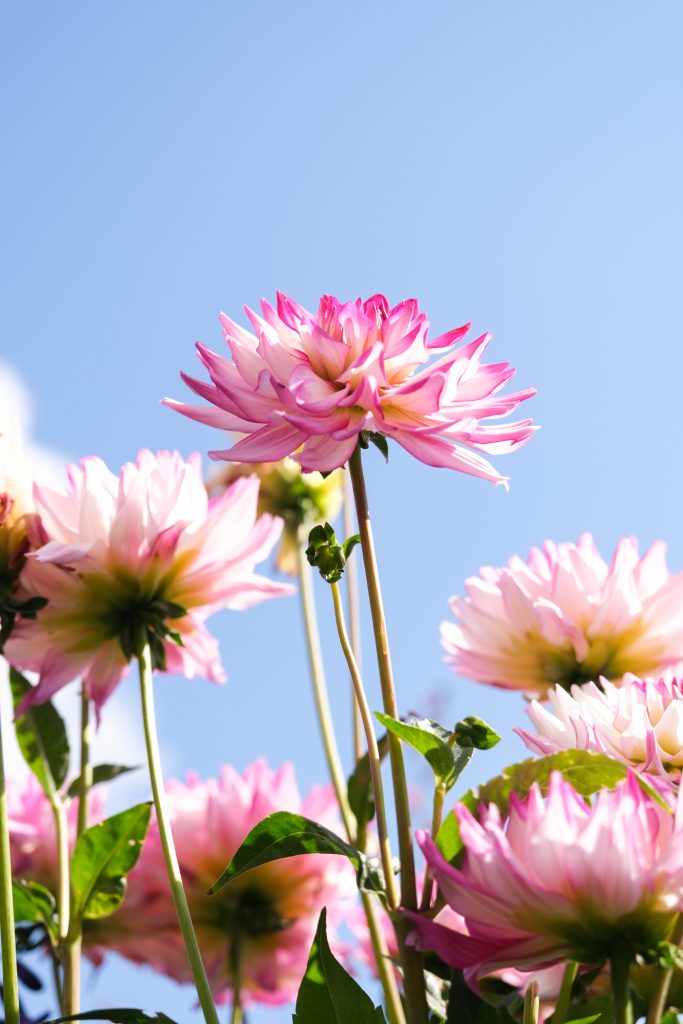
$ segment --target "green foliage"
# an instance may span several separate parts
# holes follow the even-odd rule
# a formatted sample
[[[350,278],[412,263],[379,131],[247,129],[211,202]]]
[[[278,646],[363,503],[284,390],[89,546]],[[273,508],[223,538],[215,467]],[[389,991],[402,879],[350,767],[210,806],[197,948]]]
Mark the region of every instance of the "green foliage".
[[[49,1024],[61,1024],[72,1021],[104,1021],[113,1024],[177,1024],[173,1020],[163,1013],[148,1014],[141,1010],[124,1008],[125,1009],[110,1009],[94,1010],[57,1018],[46,1023]]]
[[[125,766],[105,763],[92,767],[92,775],[91,786],[112,780],[126,773],[137,770],[141,766]],[[73,797],[77,796],[80,782],[80,775],[71,782],[66,793],[69,797]]]
[[[490,749],[499,743],[501,738],[486,722],[475,716],[468,716],[456,724],[454,731],[455,740],[458,745],[464,748],[472,747],[484,750]]]
[[[310,566],[317,568],[325,581],[331,584],[337,582],[341,579],[347,561],[353,549],[360,541],[360,534],[353,535],[340,544],[330,523],[327,523],[313,527],[309,533],[309,543],[305,553]]]
[[[375,712],[375,717],[391,732],[409,744],[425,757],[432,768],[437,786],[443,786],[447,789],[451,788],[472,757],[473,745],[466,748],[460,747],[455,741],[452,733],[429,718],[415,718],[408,723],[400,721],[380,712]]]
[[[125,894],[125,877],[137,861],[147,832],[151,811],[150,803],[143,803],[107,819],[103,822],[85,830],[78,839],[71,859],[72,915],[78,921],[107,916],[118,908]]]
[[[371,999],[345,970],[331,953],[326,934],[326,910],[322,909],[315,937],[309,956],[307,968],[298,993],[293,1024],[382,1024],[387,1024],[382,1007],[375,1007]]]
[[[389,456],[388,442],[386,436],[378,432],[372,431],[362,431],[359,435],[359,445],[361,449],[368,449],[371,442],[381,453],[384,457],[385,461],[388,462]]]
[[[216,894],[232,881],[249,871],[271,862],[305,854],[318,854],[341,855],[347,857],[356,869],[358,887],[363,890],[379,892],[384,891],[384,879],[378,862],[366,856],[324,826],[291,812],[274,812],[257,824],[246,837],[225,870],[208,891],[209,895]]]
[[[46,702],[29,709],[14,720],[17,739],[22,755],[30,768],[37,778],[48,798],[52,798],[65,781],[69,768],[69,743],[63,720],[50,702]],[[32,686],[24,676],[14,668],[10,668],[10,681],[15,711],[22,699],[32,690]]]
[[[46,887],[37,882],[15,879],[12,884],[12,890],[14,919],[17,924],[22,923],[40,924],[45,928],[52,944],[56,944],[57,938],[56,900]]]
[[[462,971],[454,970],[451,976],[451,985],[445,1024],[518,1024],[517,1019],[511,1011],[512,1007],[502,1002],[498,1005],[494,1005],[474,993],[466,983]],[[514,992],[511,996],[517,1009],[521,1004],[518,994]]]

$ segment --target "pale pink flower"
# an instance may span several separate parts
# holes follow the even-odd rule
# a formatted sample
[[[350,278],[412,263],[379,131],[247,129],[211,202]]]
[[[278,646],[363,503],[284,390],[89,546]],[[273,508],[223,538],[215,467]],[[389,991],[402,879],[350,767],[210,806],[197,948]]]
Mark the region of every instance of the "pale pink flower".
[[[141,451],[135,463],[127,463],[116,477],[98,457],[85,458],[79,466],[68,466],[69,491],[63,493],[37,486],[36,502],[51,540],[30,559],[24,574],[26,584],[49,601],[35,621],[21,621],[5,649],[9,662],[40,673],[40,682],[30,695],[30,703],[42,702],[76,677],[82,677],[89,697],[100,707],[125,673],[131,653],[128,647],[135,624],[141,621],[155,633],[157,667],[191,677],[198,674],[220,683],[225,679],[216,643],[203,621],[219,608],[244,609],[264,599],[292,592],[291,588],[254,574],[254,566],[269,554],[281,534],[282,522],[266,514],[257,519],[258,479],[239,479],[219,497],[209,500],[204,486],[199,454],[184,460],[178,453]],[[178,633],[183,646],[170,641],[167,630]]]
[[[540,695],[556,684],[567,687],[604,677],[617,682],[628,672],[650,677],[683,660],[683,573],[670,574],[666,564],[664,543],[655,542],[641,559],[634,537],[620,540],[609,565],[603,560],[590,534],[583,534],[577,544],[545,542],[542,549],[532,548],[527,563],[515,555],[504,568],[485,567],[466,581],[467,598],[453,597],[449,605],[457,621],[442,624],[442,642],[454,671],[480,682]]]
[[[391,308],[383,295],[346,303],[324,295],[315,315],[288,297],[278,293],[276,309],[263,299],[262,316],[247,308],[254,335],[222,314],[223,332],[232,356],[231,362],[198,343],[198,354],[212,381],[211,385],[183,374],[187,386],[214,407],[192,406],[166,399],[165,403],[199,422],[249,435],[229,449],[209,453],[212,458],[240,462],[274,461],[293,454],[304,471],[329,471],[343,465],[352,455],[362,431],[376,432],[396,441],[427,465],[452,468],[499,483],[506,480],[478,453],[503,454],[528,441],[534,429],[530,420],[504,425],[483,425],[481,420],[505,416],[535,392],[530,388],[503,397],[497,393],[514,372],[506,363],[481,365],[480,361],[491,336],[486,334],[456,349],[452,347],[466,335],[469,324],[428,341],[428,321],[413,298]],[[437,352],[442,357],[429,365],[428,360]]]
[[[326,906],[332,927],[352,904],[355,893],[355,873],[345,858],[322,855],[307,855],[274,862],[251,871],[214,896],[206,896],[207,889],[217,880],[249,831],[272,811],[289,809],[339,831],[338,811],[331,786],[314,787],[303,801],[299,794],[292,765],[273,772],[261,759],[240,774],[230,766],[223,767],[217,779],[202,780],[190,773],[185,782],[172,781],[167,784],[171,823],[189,906],[215,999],[223,1003],[229,998],[236,968],[240,971],[242,999],[248,1002],[279,1003],[294,999],[305,970],[321,909]],[[102,923],[98,941],[135,962],[144,963],[184,984],[192,981],[165,875],[163,855],[154,818],[141,857],[130,875],[126,900],[119,911]]]
[[[54,813],[44,791],[33,774],[26,771],[7,780],[8,821],[9,828],[11,861],[14,877],[39,882],[56,894],[58,872],[57,867],[58,859]],[[103,819],[104,799],[101,786],[91,791],[89,802],[89,824],[96,824]],[[67,799],[66,810],[70,849],[75,845],[78,810],[78,800]]]
[[[591,806],[557,773],[553,774],[546,800],[536,784],[524,802],[512,794],[509,815],[504,821],[495,805],[480,809],[478,820],[462,804],[455,807],[465,851],[460,869],[447,864],[428,833],[418,833],[418,839],[447,905],[464,918],[467,934],[443,927],[416,914],[409,915],[416,925],[415,942],[422,949],[434,949],[445,962],[466,970],[471,978],[479,978],[501,969],[533,970],[571,959],[590,965],[602,962],[616,944],[626,944],[634,955],[645,951],[667,937],[677,913],[683,909],[683,803],[679,802],[674,813],[640,788],[635,774],[631,773],[613,789],[600,792]]]
[[[594,682],[581,686],[574,685],[569,692],[560,687],[550,690],[546,696],[547,704],[535,700],[525,709],[536,729],[536,734],[520,729],[515,729],[532,752],[544,755],[568,749],[583,749],[603,752],[641,772],[649,772],[678,781],[683,767],[683,685],[675,678],[642,680],[628,673],[619,687],[602,678],[598,687]]]

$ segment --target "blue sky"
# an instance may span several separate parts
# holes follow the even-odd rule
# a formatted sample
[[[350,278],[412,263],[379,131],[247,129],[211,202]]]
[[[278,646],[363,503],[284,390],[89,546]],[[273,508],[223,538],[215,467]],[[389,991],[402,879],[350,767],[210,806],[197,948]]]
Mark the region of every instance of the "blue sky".
[[[539,388],[528,410],[543,427],[526,449],[497,463],[513,480],[509,495],[485,483],[423,466],[394,448],[388,467],[376,456],[367,469],[402,707],[455,716],[477,712],[507,734],[505,743],[472,766],[469,784],[522,754],[509,726],[522,718],[522,700],[455,679],[442,664],[437,628],[465,577],[546,539],[569,540],[590,529],[607,555],[623,534],[668,541],[670,566],[681,569],[681,262],[683,153],[681,43],[683,12],[675,0],[646,5],[625,0],[566,4],[494,2],[289,4],[75,3],[14,6],[4,12],[0,87],[5,98],[2,359],[22,376],[35,400],[34,437],[71,458],[98,453],[115,469],[142,446],[205,450],[217,444],[210,431],[159,406],[161,396],[185,397],[177,372],[197,370],[193,341],[220,348],[219,309],[233,316],[279,288],[312,306],[323,291],[345,298],[385,291],[392,301],[417,295],[437,333],[468,320],[494,333],[490,354],[519,368],[515,384]],[[157,690],[167,772],[213,774],[225,760],[242,766],[265,752],[274,765],[294,759],[303,789],[324,777],[294,600],[214,619],[231,681],[222,690],[200,681],[160,680]],[[87,1002],[140,1002],[190,1021],[191,994],[119,962],[102,971]],[[329,628],[329,670],[342,737],[346,737],[347,682]],[[290,1021],[290,1010],[254,1011],[249,1024]],[[135,713],[135,692],[117,696],[122,715]],[[427,781],[418,763],[410,761],[417,785]]]

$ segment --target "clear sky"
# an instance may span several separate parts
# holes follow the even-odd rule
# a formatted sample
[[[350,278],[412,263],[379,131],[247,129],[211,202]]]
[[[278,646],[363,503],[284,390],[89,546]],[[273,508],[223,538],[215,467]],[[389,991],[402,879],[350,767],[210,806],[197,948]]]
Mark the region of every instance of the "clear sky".
[[[523,753],[509,726],[522,719],[522,699],[458,680],[443,666],[437,628],[467,575],[549,538],[567,541],[590,529],[607,555],[623,534],[669,541],[670,566],[683,568],[681,521],[681,266],[683,151],[681,42],[683,11],[678,0],[553,3],[498,0],[349,3],[75,2],[10,5],[3,12],[0,71],[3,106],[2,360],[20,374],[35,399],[34,436],[71,459],[96,452],[115,469],[141,447],[216,448],[216,436],[158,405],[162,396],[186,397],[177,372],[197,370],[195,339],[220,349],[219,310],[239,319],[241,307],[282,288],[310,307],[324,291],[348,298],[384,290],[393,302],[416,295],[437,333],[468,320],[495,333],[490,355],[516,365],[518,386],[536,385],[540,394],[526,407],[543,428],[525,450],[497,462],[512,478],[511,491],[419,464],[393,448],[389,465],[371,459],[369,483],[402,709],[436,711],[447,721],[476,711],[506,734],[505,744],[476,760],[469,785]],[[273,765],[294,760],[303,790],[324,777],[294,599],[214,619],[231,681],[222,689],[201,681],[160,680],[157,691],[167,773],[213,773],[227,760],[241,767],[265,752]],[[198,1020],[189,992],[117,961],[88,983],[88,1004],[143,1004],[185,1021]],[[133,683],[115,698],[128,758],[139,748]],[[346,679],[329,630],[328,668],[346,749]],[[250,1024],[279,1024],[292,1018],[286,1009],[250,1013]],[[111,806],[145,792],[144,779],[112,792]],[[417,786],[428,778],[411,758]]]

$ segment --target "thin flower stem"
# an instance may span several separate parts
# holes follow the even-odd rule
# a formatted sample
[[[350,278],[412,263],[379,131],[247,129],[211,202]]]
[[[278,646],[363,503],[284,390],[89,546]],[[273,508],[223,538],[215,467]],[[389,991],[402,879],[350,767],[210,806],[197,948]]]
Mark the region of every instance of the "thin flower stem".
[[[348,463],[354,493],[376,649],[384,712],[397,719],[398,712],[384,612],[360,450],[358,445]],[[389,732],[388,741],[397,821],[401,867],[401,905],[408,910],[417,910],[417,893],[408,792],[401,741],[393,734]],[[423,1024],[428,1018],[422,958],[414,948],[406,945],[405,940],[409,927],[406,922],[398,926],[401,961],[403,966],[408,1024]]]
[[[81,723],[80,746],[80,771],[78,793],[78,808],[77,831],[78,837],[88,827],[89,813],[88,807],[89,793],[92,786],[92,766],[90,760],[90,707],[84,684],[81,686]]]
[[[662,968],[658,973],[657,983],[649,1004],[647,1013],[646,1024],[658,1024],[667,1009],[667,999],[675,970]],[[680,945],[683,940],[683,913],[678,918],[670,938],[670,942]]]
[[[81,966],[82,954],[82,924],[80,920],[72,919],[69,926],[68,934],[62,948],[64,979],[63,1002],[65,1014],[73,1014],[80,1011]],[[89,793],[92,783],[92,767],[90,763],[90,707],[83,683],[81,689],[80,770],[78,786],[77,838],[88,828],[88,807]]]
[[[299,588],[309,664],[320,731],[329,773],[338,803],[344,826],[351,840],[355,841],[355,819],[348,801],[347,788],[334,729],[325,677],[316,613],[311,570],[304,553],[305,543],[304,533],[301,529],[297,549],[297,562],[299,581]]]
[[[441,825],[443,810],[446,794],[446,786],[442,784],[436,786],[433,801],[433,810],[431,828],[431,837],[435,839]],[[433,877],[428,863],[425,869],[423,885],[422,896],[420,910],[428,910],[431,906],[433,886]]]
[[[5,1024],[19,1024],[20,1017],[15,932],[14,925],[11,864],[7,800],[2,743],[2,722],[0,719],[0,939],[2,947],[3,993]]]
[[[369,761],[376,812],[377,829],[381,860],[385,878],[387,901],[390,910],[395,911],[399,905],[399,899],[394,872],[387,826],[383,785],[381,775],[381,762],[370,709],[365,694],[362,682],[349,641],[344,619],[343,605],[338,583],[331,584],[336,624],[340,642],[351,676],[365,734],[368,749]]]
[[[151,781],[159,833],[175,908],[205,1021],[209,1024],[219,1024],[219,1020],[202,960],[183,887],[179,865],[173,841],[163,782],[153,698],[151,652],[145,636],[144,641],[140,638],[137,647],[144,729]]]
[[[615,1024],[633,1024],[633,1010],[630,995],[629,975],[631,959],[628,950],[617,949],[610,958],[610,965]]]
[[[51,776],[47,772],[48,784],[47,796],[52,810],[55,825],[58,875],[57,890],[57,906],[59,929],[59,948],[63,970],[62,1009],[64,1013],[77,1012],[80,983],[77,977],[77,969],[69,954],[70,906],[70,857],[66,811],[62,798],[51,783]]]
[[[352,650],[360,672],[362,672],[361,643],[361,630],[358,569],[357,560],[351,559],[346,563],[345,571],[350,638]],[[349,474],[344,474],[343,521],[345,539],[355,533],[355,523],[353,515],[353,492]],[[352,689],[352,714],[354,763],[358,763],[364,752],[362,741],[362,725],[359,708]]]
[[[523,1016],[523,1024],[538,1024],[540,1004],[539,995],[539,987],[537,982],[533,981],[528,986],[525,993]]]
[[[241,997],[241,984],[240,945],[239,941],[235,941],[231,950],[231,978],[233,991],[233,995],[231,1019],[231,1024],[243,1024],[244,1019],[242,1002]]]
[[[341,813],[348,840],[363,849],[362,837],[358,835],[355,820],[348,804],[347,789],[340,762],[333,722],[329,707],[313,592],[310,566],[305,559],[302,533],[297,553],[302,608],[311,674],[313,681],[319,724],[327,757],[328,769],[340,808],[348,807],[348,814]],[[372,896],[367,893],[361,893],[362,900],[379,975],[383,987],[390,1024],[405,1024],[405,1017],[396,979],[383,932],[380,926]],[[333,764],[339,765],[338,774],[333,771]],[[354,694],[354,708],[356,703]]]
[[[553,1024],[564,1024],[570,1007],[572,988],[578,972],[578,964],[574,961],[568,961],[565,967],[562,979],[560,990],[553,1015]]]

